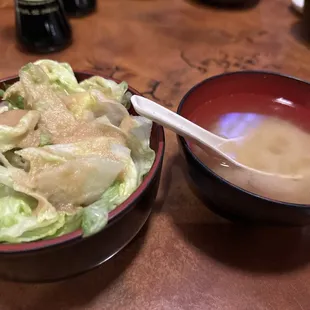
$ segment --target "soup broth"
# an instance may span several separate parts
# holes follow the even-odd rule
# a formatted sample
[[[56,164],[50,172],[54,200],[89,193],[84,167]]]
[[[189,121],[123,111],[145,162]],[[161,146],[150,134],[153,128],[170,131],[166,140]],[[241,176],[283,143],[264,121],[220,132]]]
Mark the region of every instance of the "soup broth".
[[[214,113],[216,117],[210,118],[206,123],[202,124],[202,119],[193,120],[200,125],[220,136],[228,139],[242,137],[239,143],[226,144],[225,150],[240,163],[252,168],[272,173],[290,175],[301,175],[302,179],[267,177],[235,166],[211,150],[203,150],[193,144],[190,145],[195,154],[203,163],[217,174],[228,181],[246,190],[267,198],[293,203],[310,204],[310,134],[305,119],[310,120],[309,110],[302,107],[296,107],[292,102],[289,106],[286,101],[265,100],[265,106],[263,98],[252,98],[260,101],[253,110],[246,111],[249,105],[242,101],[242,95],[234,99],[239,101],[239,106],[233,105],[235,110],[231,111],[232,107],[226,106],[226,113],[222,104],[218,114]],[[216,105],[216,102],[208,102],[208,104]],[[200,115],[196,111],[195,115]]]

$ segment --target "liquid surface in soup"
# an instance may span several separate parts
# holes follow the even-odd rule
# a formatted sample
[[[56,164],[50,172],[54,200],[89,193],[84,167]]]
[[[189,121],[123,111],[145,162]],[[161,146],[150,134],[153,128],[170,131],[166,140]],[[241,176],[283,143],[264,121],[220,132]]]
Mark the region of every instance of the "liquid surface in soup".
[[[238,95],[233,99],[238,101],[238,104],[228,105],[218,105],[216,100],[205,104],[221,106],[217,111],[212,111],[213,117],[203,120],[199,118],[202,113],[194,113],[199,117],[195,121],[200,125],[220,136],[228,138],[244,137],[238,144],[233,143],[225,146],[225,150],[239,162],[253,168],[278,174],[303,175],[301,180],[275,178],[257,174],[241,168],[234,166],[211,150],[207,151],[201,149],[197,146],[191,144],[192,149],[199,159],[217,174],[232,183],[250,192],[272,199],[294,203],[310,204],[310,150],[310,133],[306,120],[310,120],[310,111],[304,107],[297,107],[281,98],[273,99],[253,95],[252,99],[258,102],[251,109],[249,105],[249,96]]]

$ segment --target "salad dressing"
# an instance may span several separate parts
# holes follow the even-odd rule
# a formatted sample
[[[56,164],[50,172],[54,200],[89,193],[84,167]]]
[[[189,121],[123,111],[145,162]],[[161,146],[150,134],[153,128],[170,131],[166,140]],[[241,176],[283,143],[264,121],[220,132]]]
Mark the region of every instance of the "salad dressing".
[[[0,125],[3,125],[13,127],[17,125],[20,122],[21,118],[27,114],[27,111],[25,110],[9,110],[11,111],[6,111],[0,114]]]

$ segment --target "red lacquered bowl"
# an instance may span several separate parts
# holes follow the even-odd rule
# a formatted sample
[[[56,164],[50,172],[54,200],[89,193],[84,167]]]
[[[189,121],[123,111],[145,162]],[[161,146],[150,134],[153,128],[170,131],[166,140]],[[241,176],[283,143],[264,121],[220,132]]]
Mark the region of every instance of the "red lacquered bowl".
[[[192,88],[183,98],[177,112],[184,117],[206,128],[215,120],[226,113],[246,113],[276,116],[294,123],[310,132],[310,84],[306,82],[291,77],[269,72],[245,71],[224,74],[207,79]],[[198,193],[212,211],[228,219],[245,223],[269,225],[310,225],[310,205],[287,203],[282,201],[269,199],[261,195],[254,194],[229,182],[217,174],[197,156],[191,143],[182,137],[178,137],[181,149],[186,161],[189,175]]]
[[[150,143],[152,148],[156,153],[155,161],[150,171],[136,191],[124,202],[115,209],[109,213],[109,220],[107,225],[102,231],[88,238],[83,238],[81,229],[73,232],[53,239],[19,244],[0,244],[0,279],[24,282],[49,282],[63,279],[77,275],[100,265],[112,257],[127,245],[136,235],[141,229],[146,222],[151,212],[152,204],[157,194],[161,172],[165,146],[164,132],[162,127],[156,124],[153,124]],[[12,77],[0,80],[0,88],[18,81],[18,77]],[[79,82],[92,76],[93,74],[82,72],[74,72]],[[131,93],[140,95],[134,88],[128,87]],[[135,111],[131,108],[130,113],[136,115]]]

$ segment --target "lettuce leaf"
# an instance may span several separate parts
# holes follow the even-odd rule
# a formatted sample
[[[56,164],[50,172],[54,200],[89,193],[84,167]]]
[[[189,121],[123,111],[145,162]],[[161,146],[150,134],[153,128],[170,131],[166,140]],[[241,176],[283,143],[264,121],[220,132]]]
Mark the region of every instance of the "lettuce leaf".
[[[30,64],[29,64],[20,70],[20,82],[22,83],[24,90],[25,106],[27,109],[36,110],[36,112],[40,113],[40,128],[44,133],[48,133],[52,136],[51,142],[53,143],[61,137],[71,136],[77,128],[78,130],[79,124],[72,114],[67,108],[62,98],[54,91],[49,83],[48,78],[44,71],[37,65]]]
[[[20,120],[18,124],[13,127],[5,125],[0,125],[0,151],[5,152],[19,146],[19,145],[25,137],[33,131],[39,120],[40,116],[39,112],[35,111],[28,111]],[[3,113],[11,113],[9,111]]]
[[[82,208],[78,208],[72,212],[58,211],[41,195],[32,191],[21,184],[17,184],[14,180],[14,172],[18,173],[21,178],[25,173],[13,167],[6,168],[0,165],[0,242],[5,242],[16,243],[33,241],[58,235],[71,231],[81,226],[82,216]]]
[[[64,225],[57,230],[54,235],[53,235],[47,238],[52,238],[66,234],[74,231],[80,228],[81,228],[83,219],[84,209],[82,208],[78,208],[73,212],[62,212],[65,216],[65,220]]]
[[[87,205],[98,199],[101,195],[115,180],[121,174],[130,158],[130,150],[121,144],[118,144],[117,140],[109,137],[103,137],[75,143],[69,144],[52,145],[39,148],[28,148],[15,152],[30,163],[30,170],[29,174],[31,178],[29,182],[33,188],[43,194],[56,207],[63,205],[71,205],[76,206]]]
[[[90,236],[98,232],[105,227],[108,222],[108,212],[104,205],[101,205],[101,203],[95,203],[83,209],[83,217],[82,222],[83,236],[86,237]]]
[[[100,199],[86,208],[83,218],[82,225],[84,236],[88,236],[98,232],[106,225],[108,217],[108,213],[122,203],[134,192],[141,182],[146,173],[151,169],[155,158],[155,152],[151,149],[149,144],[152,125],[152,122],[143,117],[130,117],[125,117],[119,128],[112,126],[116,130],[121,130],[126,136],[126,141],[127,145],[131,150],[132,159],[126,163],[127,165],[122,175],[118,180],[103,193]],[[109,121],[104,118],[101,119],[102,124],[109,125]]]
[[[41,208],[42,212],[35,214],[34,213],[37,207],[38,203],[36,199],[21,192],[16,191],[10,186],[14,186],[8,169],[1,166],[0,179],[1,183],[0,188],[0,241],[5,242],[19,242],[35,240],[56,232],[53,228],[57,222],[61,222],[53,207]]]
[[[95,89],[100,91],[109,99],[113,99],[120,103],[121,103],[126,92],[128,88],[128,84],[126,82],[122,82],[119,84],[112,80],[109,80],[99,76],[94,76],[81,82],[80,85],[82,88],[86,90],[90,90]]]
[[[71,67],[68,63],[60,63],[52,60],[45,59],[34,62],[34,65],[38,65],[45,72],[48,77],[50,85],[52,86],[53,90],[59,93],[69,94],[77,92],[81,92],[84,91],[82,87],[80,87],[77,80]]]
[[[108,218],[108,213],[126,200],[136,189],[139,184],[137,182],[137,171],[135,165],[131,159],[127,164],[123,177],[123,179],[119,179],[103,193],[100,199],[95,202],[84,209],[83,222],[82,220],[83,236],[89,236],[96,233],[102,229],[107,224]]]
[[[84,91],[86,92],[81,92],[69,95],[64,98],[66,106],[75,117],[78,121],[79,120],[91,121],[95,119],[95,111],[97,107],[97,102],[95,98],[88,92]]]
[[[75,117],[76,119],[81,120],[91,121],[103,116],[107,117],[113,125],[119,126],[124,117],[128,116],[129,114],[126,108],[119,102],[114,99],[110,99],[105,96],[104,93],[96,89],[91,89],[93,90],[72,94],[65,97],[65,102],[68,108]]]
[[[96,118],[98,117],[105,116],[113,125],[118,126],[119,126],[121,122],[125,117],[129,116],[129,114],[126,108],[115,99],[110,99],[106,97],[104,93],[98,90],[94,89],[90,91],[90,92],[93,97],[96,101],[96,104],[93,109],[94,114]]]
[[[124,166],[121,162],[117,162],[95,156],[87,157],[87,158],[71,160],[59,166],[53,168],[47,171],[43,171],[35,176],[35,188],[45,196],[54,206],[71,205],[76,206],[87,205],[95,201],[114,181],[122,170]]]
[[[24,90],[22,84],[19,82],[17,82],[7,88],[3,94],[2,99],[7,102],[10,110],[13,109],[24,109],[25,102],[24,101]]]
[[[154,162],[155,156],[155,152],[151,148],[149,144],[152,126],[152,121],[140,116],[134,116],[136,117],[129,116],[124,119],[120,126],[120,127],[127,135],[127,146],[131,149],[132,153],[132,157],[137,168],[138,174],[138,183],[140,184],[145,174],[149,172]]]

